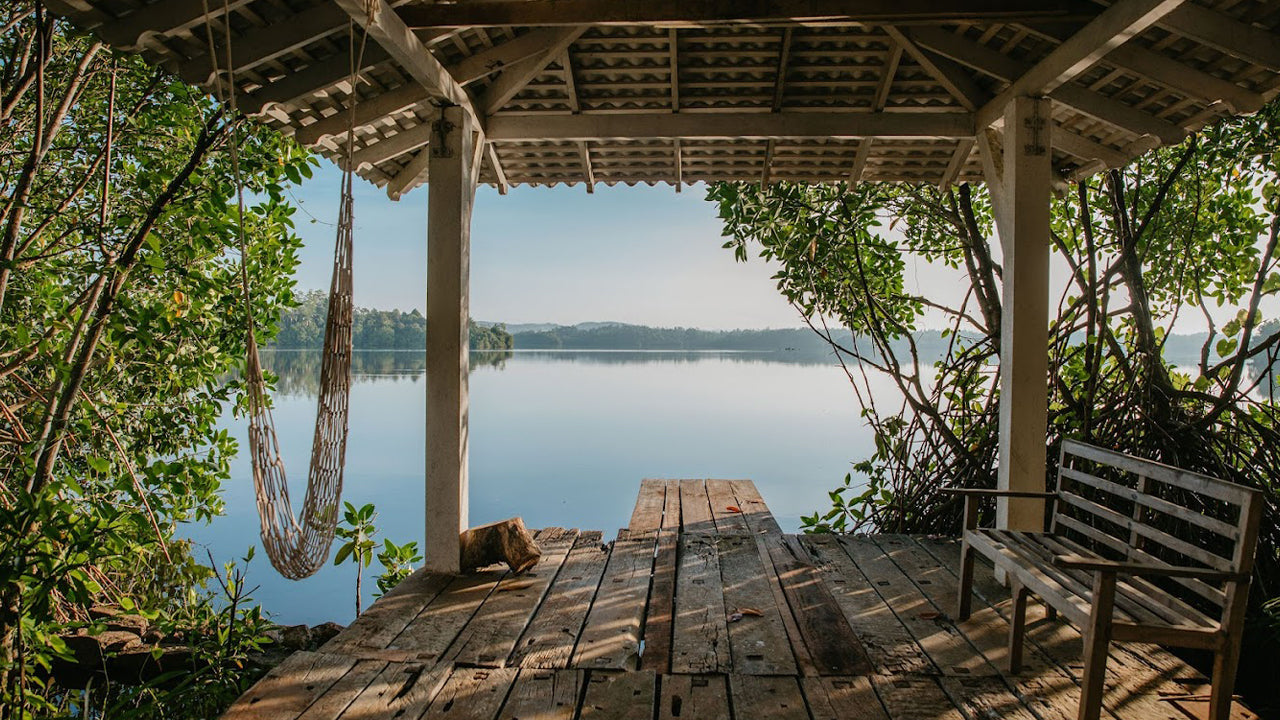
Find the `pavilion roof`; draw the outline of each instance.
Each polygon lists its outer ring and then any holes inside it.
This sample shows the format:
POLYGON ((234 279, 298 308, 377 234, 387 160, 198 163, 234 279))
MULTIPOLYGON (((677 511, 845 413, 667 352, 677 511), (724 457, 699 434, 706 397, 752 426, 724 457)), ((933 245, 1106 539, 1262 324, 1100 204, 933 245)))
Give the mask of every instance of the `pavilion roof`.
POLYGON ((1052 99, 1052 163, 1065 181, 1122 164, 1157 145, 1173 143, 1218 117, 1255 111, 1280 90, 1280 0, 1119 0, 1110 4, 1031 0, 521 0, 466 0, 452 4, 397 0, 46 0, 47 5, 116 48, 137 50, 190 82, 211 88, 215 77, 208 57, 210 28, 218 47, 219 67, 226 67, 222 41, 230 24, 238 106, 336 160, 340 158, 351 102, 356 104, 358 174, 398 195, 425 181, 426 149, 442 102, 466 107, 486 133, 481 182, 499 185, 581 183, 687 183, 716 180, 842 182, 865 180, 945 184, 982 178, 976 144, 985 140, 1012 95, 1044 94, 1052 99), (356 89, 350 83, 352 21, 370 30, 356 89))

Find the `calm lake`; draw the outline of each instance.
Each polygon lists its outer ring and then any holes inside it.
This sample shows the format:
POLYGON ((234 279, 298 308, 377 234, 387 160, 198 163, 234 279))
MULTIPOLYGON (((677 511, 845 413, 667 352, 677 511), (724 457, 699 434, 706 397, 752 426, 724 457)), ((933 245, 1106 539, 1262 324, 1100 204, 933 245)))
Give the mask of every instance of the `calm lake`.
MULTIPOLYGON (((752 478, 785 529, 797 530, 800 515, 828 506, 827 493, 871 447, 871 435, 860 420, 848 380, 832 358, 798 358, 794 353, 580 352, 529 352, 497 358, 476 353, 471 381, 471 521, 473 525, 520 515, 529 527, 557 526, 604 530, 606 540, 627 524, 641 478, 752 478)), ((378 534, 399 543, 421 539, 423 531, 424 355, 418 352, 358 351, 355 364, 344 501, 376 504, 378 534)), ((249 570, 249 584, 260 586, 253 596, 281 623, 349 622, 354 614, 354 566, 328 567, 300 583, 280 578, 260 551, 249 570)), ((297 510, 304 492, 314 419, 320 355, 313 351, 264 352, 264 364, 280 376, 274 413, 297 510)), ((207 526, 191 526, 186 535, 209 549, 219 562, 241 557, 249 546, 261 544, 246 451, 232 464, 232 480, 224 490, 228 513, 207 526)), ((221 420, 246 449, 244 424, 228 411, 221 420)), ((374 582, 366 580, 366 593, 372 595, 374 582)))

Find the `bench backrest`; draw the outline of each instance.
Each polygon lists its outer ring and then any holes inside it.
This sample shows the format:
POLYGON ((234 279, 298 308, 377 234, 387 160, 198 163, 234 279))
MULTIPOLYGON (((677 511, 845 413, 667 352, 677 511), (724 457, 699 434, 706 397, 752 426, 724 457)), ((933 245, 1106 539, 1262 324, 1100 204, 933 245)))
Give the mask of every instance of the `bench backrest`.
MULTIPOLYGON (((1076 441, 1063 440, 1059 459, 1058 496, 1051 530, 1112 559, 1194 566, 1241 573, 1251 573, 1262 506, 1261 493, 1248 487, 1076 441)), ((1222 589, 1198 580, 1177 580, 1179 586, 1202 602, 1221 609, 1227 597, 1222 589)))

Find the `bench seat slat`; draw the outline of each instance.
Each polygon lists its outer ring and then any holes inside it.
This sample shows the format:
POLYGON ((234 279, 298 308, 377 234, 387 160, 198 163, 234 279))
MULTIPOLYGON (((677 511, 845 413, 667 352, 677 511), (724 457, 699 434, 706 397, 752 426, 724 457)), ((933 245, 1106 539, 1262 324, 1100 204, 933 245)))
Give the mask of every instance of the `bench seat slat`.
MULTIPOLYGON (((971 543, 981 537, 983 544, 1005 555, 1006 569, 1026 579, 1024 573, 1029 571, 1039 577, 1043 586, 1051 593, 1047 596, 1032 588, 1038 595, 1071 618, 1071 612, 1058 604, 1063 601, 1077 606, 1084 620, 1092 603, 1092 572, 1063 569, 1052 564, 1052 557, 1069 549, 1065 546, 1052 547, 1053 537, 1049 534, 1014 532, 986 529, 970 534, 971 543), (1081 600, 1076 604, 1072 598, 1081 600)), ((1191 614, 1185 616, 1168 607, 1156 604, 1145 589, 1137 586, 1127 576, 1117 579, 1116 618, 1140 625, 1162 627, 1195 633, 1216 630, 1217 622, 1190 608, 1191 614)), ((1097 556, 1085 548, 1077 546, 1068 552, 1097 556)))
MULTIPOLYGON (((1154 610, 1171 618, 1175 624, 1186 624, 1197 627, 1214 628, 1219 627, 1219 621, 1212 618, 1156 585, 1147 578, 1139 576, 1124 576, 1123 583, 1131 588, 1139 599, 1154 610)), ((1059 536, 1047 536, 1041 541, 1047 543, 1058 552, 1064 554, 1070 553, 1086 555, 1096 555, 1087 548, 1067 538, 1059 536)))
MULTIPOLYGON (((1044 572, 1052 572, 1067 590, 1086 599, 1092 606, 1092 572, 1061 568, 1053 564, 1053 558, 1058 552, 1043 545, 1044 534, 1002 531, 993 531, 1009 546, 1014 548, 1028 563, 1036 565, 1044 572)), ((1176 625, 1162 614, 1151 609, 1143 602, 1135 597, 1132 588, 1124 588, 1126 582, 1122 579, 1117 581, 1115 603, 1117 615, 1131 619, 1137 623, 1152 625, 1176 625)), ((1052 604, 1056 598, 1043 598, 1052 604)), ((1097 556, 1093 552, 1088 555, 1097 556)))
POLYGON ((1028 588, 1039 597, 1047 599, 1051 597, 1061 599, 1056 608, 1072 622, 1080 625, 1087 622, 1090 612, 1090 603, 1088 599, 1077 595, 1063 585, 1061 580, 1042 566, 1032 563, 997 537, 992 536, 990 530, 980 530, 969 534, 969 541, 973 547, 997 565, 1012 573, 1019 574, 1028 588))
POLYGON ((1217 570, 1231 571, 1233 567, 1231 560, 1216 555, 1148 525, 1141 523, 1074 493, 1059 491, 1058 501, 1070 505, 1159 544, 1166 548, 1217 570))
POLYGON ((1240 538, 1240 530, 1236 526, 1176 504, 1150 494, 1142 492, 1070 467, 1064 467, 1059 469, 1061 476, 1103 491, 1153 510, 1186 522, 1223 537, 1233 542, 1240 538))

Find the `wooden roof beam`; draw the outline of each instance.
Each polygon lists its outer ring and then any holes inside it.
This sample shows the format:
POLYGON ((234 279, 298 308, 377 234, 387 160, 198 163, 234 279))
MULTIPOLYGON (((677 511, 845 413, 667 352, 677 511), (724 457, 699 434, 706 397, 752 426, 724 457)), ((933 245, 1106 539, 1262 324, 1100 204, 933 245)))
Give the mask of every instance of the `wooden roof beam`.
POLYGON ((1219 51, 1237 58, 1266 67, 1273 71, 1280 71, 1280 43, 1274 33, 1234 19, 1208 8, 1188 2, 1165 16, 1159 23, 1163 28, 1210 46, 1219 51))
POLYGON ((896 44, 913 57, 924 69, 932 77, 967 110, 974 111, 989 99, 989 95, 981 90, 966 72, 949 59, 932 54, 919 47, 904 33, 899 28, 892 26, 885 26, 885 30, 896 44))
POLYGON ((855 138, 870 137, 897 138, 949 138, 972 137, 974 133, 973 116, 968 113, 817 113, 805 112, 753 113, 685 113, 676 114, 625 113, 590 115, 556 115, 550 114, 495 116, 490 119, 488 137, 497 141, 564 140, 596 140, 614 138, 688 139, 693 138, 746 138, 763 139, 785 137, 855 138))
POLYGON ((429 51, 420 39, 406 26, 386 0, 334 0, 353 20, 367 31, 371 39, 375 41, 412 77, 432 95, 447 103, 461 107, 483 133, 484 119, 466 89, 451 76, 448 71, 429 51), (372 14, 366 13, 371 4, 372 14))
MULTIPOLYGON (((1070 82, 1047 94, 1054 100, 1095 118, 1138 136, 1152 135, 1167 143, 1179 143, 1187 134, 1185 129, 1078 85, 1070 82)), ((1004 81, 1012 83, 1029 71, 1027 65, 993 49, 943 30, 921 28, 910 30, 909 36, 918 44, 967 66, 1004 81)))
POLYGON ((503 166, 496 150, 494 143, 490 142, 485 142, 485 151, 497 181, 496 185, 500 195, 506 195, 510 187, 508 179, 503 166))
POLYGON ((1114 49, 1145 30, 1182 4, 1186 0, 1119 0, 1104 11, 1056 48, 1047 56, 1019 76, 1004 90, 980 109, 977 114, 977 122, 980 127, 990 126, 1001 117, 1009 103, 1016 97, 1047 94, 1069 82, 1114 49))
MULTIPOLYGON (((220 17, 225 15, 224 9, 236 10, 249 4, 253 0, 224 0, 207 0, 165 0, 139 9, 117 20, 105 23, 94 29, 95 33, 113 47, 125 50, 135 50, 141 48, 150 37, 165 36, 175 32, 192 29, 206 21, 206 6, 210 17, 220 17)), ((221 36, 220 30, 214 34, 221 36)))
POLYGON ((493 0, 485 2, 437 3, 412 6, 401 11, 406 24, 415 28, 435 28, 579 25, 659 25, 677 27, 701 27, 720 24, 752 22, 835 22, 898 23, 964 21, 1014 22, 1071 17, 1077 19, 1097 14, 1089 5, 1069 0, 867 0, 853 4, 842 0, 616 0, 493 0))
MULTIPOLYGON (((541 51, 550 42, 557 42, 566 32, 562 29, 553 28, 534 31, 487 49, 446 68, 449 73, 458 83, 465 85, 541 51)), ((357 101, 355 124, 357 128, 366 127, 389 115, 397 113, 430 99, 430 94, 420 84, 412 83, 357 101)), ((295 137, 302 144, 311 145, 326 137, 345 135, 349 121, 346 112, 339 112, 298 130, 295 137)), ((330 80, 329 85, 348 80, 349 69, 342 69, 336 79, 330 80)), ((343 55, 336 58, 349 67, 349 59, 343 55)), ((258 93, 254 93, 256 102, 263 102, 258 93)), ((385 52, 377 52, 379 56, 386 60, 385 52)), ((280 80, 286 84, 294 76, 280 80)), ((264 89, 270 91, 274 84, 264 89)), ((364 65, 371 64, 367 58, 364 65)))
POLYGON ((556 40, 544 46, 540 52, 505 68, 503 71, 483 93, 478 102, 483 114, 488 116, 499 110, 526 86, 554 60, 567 51, 568 47, 585 31, 585 26, 566 29, 558 29, 556 40))
POLYGON ((944 191, 953 184, 963 169, 974 148, 976 142, 976 138, 963 138, 958 141, 957 146, 939 183, 939 188, 944 191))
MULTIPOLYGON (((1114 49, 1102 59, 1105 63, 1138 75, 1209 104, 1220 101, 1224 102, 1238 113, 1252 113, 1260 109, 1266 102, 1262 95, 1240 86, 1233 82, 1202 71, 1161 53, 1149 50, 1136 43, 1129 43, 1114 49)), ((1064 29, 1060 24, 1035 26, 1029 29, 1043 36, 1061 42, 1079 28, 1064 29)))
POLYGON ((851 187, 861 182, 874 140, 868 136, 859 141, 853 160, 850 167, 847 184, 851 187))

